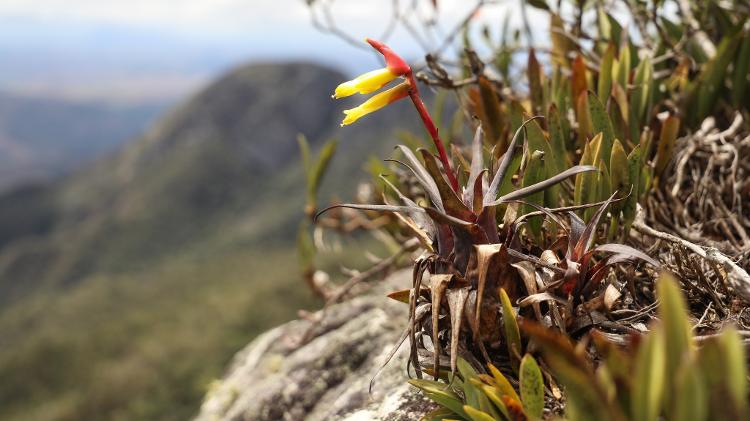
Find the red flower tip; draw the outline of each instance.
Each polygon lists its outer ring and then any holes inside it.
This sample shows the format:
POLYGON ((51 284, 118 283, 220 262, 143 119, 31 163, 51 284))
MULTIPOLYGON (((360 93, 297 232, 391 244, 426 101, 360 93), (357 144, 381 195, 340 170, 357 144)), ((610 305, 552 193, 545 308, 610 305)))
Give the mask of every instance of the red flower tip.
POLYGON ((388 46, 378 41, 368 38, 365 40, 375 49, 384 56, 387 68, 394 73, 402 76, 412 71, 411 70, 410 66, 388 46))

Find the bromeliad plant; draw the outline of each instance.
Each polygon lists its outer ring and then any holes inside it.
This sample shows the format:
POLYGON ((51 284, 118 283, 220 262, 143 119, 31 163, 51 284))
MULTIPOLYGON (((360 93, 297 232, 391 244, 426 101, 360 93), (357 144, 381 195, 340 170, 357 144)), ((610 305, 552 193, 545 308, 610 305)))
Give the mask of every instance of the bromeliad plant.
MULTIPOLYGON (((713 109, 718 120, 729 120, 731 105, 746 113, 750 96, 747 72, 750 61, 750 10, 740 2, 627 1, 640 37, 635 37, 606 11, 607 1, 575 2, 576 19, 565 21, 559 1, 556 9, 542 0, 527 3, 550 12, 550 59, 539 61, 533 48, 519 49, 517 39, 494 50, 497 59, 484 63, 474 52, 468 35, 464 37, 462 80, 453 80, 434 58, 427 58, 430 74, 414 74, 410 66, 381 42, 367 41, 385 57, 386 67, 338 86, 335 97, 376 92, 398 78, 400 82, 347 112, 342 126, 408 96, 417 110, 438 153, 398 145, 398 169, 411 175, 405 184, 383 176, 386 187, 380 205, 345 204, 336 206, 392 213, 425 250, 415 263, 411 288, 389 295, 410 305, 410 320, 400 342, 410 339, 411 362, 420 381, 423 372, 455 382, 457 378, 442 376, 448 368, 454 375, 461 356, 480 372, 489 362, 507 372, 519 372, 523 353, 532 352, 544 341, 529 329, 523 337, 515 325, 516 319, 530 320, 567 337, 581 337, 589 328, 608 323, 620 341, 629 328, 613 322, 612 303, 620 293, 622 278, 610 269, 618 263, 639 259, 657 267, 657 262, 629 246, 604 242, 627 241, 639 201, 660 186, 668 171, 679 136, 697 127, 713 109), (476 115, 480 123, 471 145, 445 144, 437 133, 446 126, 432 120, 421 99, 416 80, 456 90, 468 97, 467 106, 460 111, 476 115), (680 8, 680 20, 659 16, 658 7, 669 2, 680 8), (529 57, 525 73, 511 72, 512 53, 529 57), (518 95, 518 83, 528 86, 528 94, 518 95)), ((455 414, 468 419, 488 419, 461 408, 450 408, 455 414)), ((631 288, 630 297, 654 299, 646 287, 643 294, 631 288)), ((453 388, 457 400, 466 405, 469 393, 453 388)), ((596 398, 611 403, 612 387, 596 398)), ((567 384, 569 393, 575 393, 576 384, 567 384)))
MULTIPOLYGON (((455 174, 437 130, 420 97, 409 66, 384 44, 368 40, 386 59, 387 69, 368 73, 337 87, 335 97, 375 91, 399 76, 406 80, 395 87, 378 94, 359 107, 345 112, 344 124, 406 96, 410 96, 438 151, 439 159, 427 150, 419 149, 421 160, 406 146, 397 147, 406 160, 396 162, 409 170, 423 190, 419 197, 410 197, 386 180, 401 204, 343 204, 330 207, 345 207, 394 213, 422 244, 426 252, 415 262, 412 288, 393 293, 391 297, 410 303, 410 320, 404 336, 410 338, 412 362, 420 379, 423 360, 431 361, 433 376, 438 377, 442 367, 455 372, 459 352, 466 352, 488 362, 497 361, 497 355, 505 355, 504 362, 517 371, 522 351, 521 342, 509 327, 516 316, 511 303, 525 296, 541 323, 551 317, 541 312, 541 302, 561 302, 570 307, 584 303, 586 291, 593 291, 611 263, 646 256, 624 245, 611 245, 592 250, 598 219, 616 198, 593 204, 600 207, 592 223, 584 226, 574 214, 569 225, 556 215, 590 206, 544 208, 538 197, 570 177, 598 170, 594 165, 579 165, 540 177, 541 168, 555 161, 550 142, 542 133, 535 116, 520 123, 505 150, 493 164, 486 167, 483 130, 477 129, 471 147, 471 157, 466 174, 455 174), (571 244, 570 252, 560 259, 562 239, 571 244), (528 131, 522 153, 518 155, 519 139, 528 131), (612 258, 597 260, 594 252, 611 254, 612 258), (516 183, 512 178, 520 166, 523 170, 516 183), (541 218, 548 218, 543 239, 541 218), (531 209, 519 219, 520 207, 531 209), (499 316, 501 307, 506 307, 503 321, 499 316), (447 349, 448 364, 442 364, 447 349), (503 349, 508 352, 488 352, 503 349)), ((554 317, 562 330, 573 321, 572 308, 554 317)), ((572 201, 570 194, 559 188, 554 191, 559 204, 572 201)), ((554 305, 544 306, 550 312, 554 305)))

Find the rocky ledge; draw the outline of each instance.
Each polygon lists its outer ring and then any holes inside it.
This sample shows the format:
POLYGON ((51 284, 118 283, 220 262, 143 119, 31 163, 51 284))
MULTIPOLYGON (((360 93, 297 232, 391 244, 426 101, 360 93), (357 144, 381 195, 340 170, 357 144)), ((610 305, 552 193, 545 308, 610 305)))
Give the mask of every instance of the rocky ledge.
POLYGON ((370 381, 384 362, 391 348, 397 341, 407 322, 407 306, 385 298, 385 292, 403 288, 411 283, 410 272, 396 272, 366 294, 316 313, 312 319, 319 319, 319 323, 303 320, 292 321, 262 334, 236 355, 225 377, 214 385, 206 396, 197 419, 201 421, 228 420, 397 420, 417 420, 433 405, 408 385, 405 368, 408 355, 408 344, 404 345, 375 380, 371 394, 368 390, 370 381))

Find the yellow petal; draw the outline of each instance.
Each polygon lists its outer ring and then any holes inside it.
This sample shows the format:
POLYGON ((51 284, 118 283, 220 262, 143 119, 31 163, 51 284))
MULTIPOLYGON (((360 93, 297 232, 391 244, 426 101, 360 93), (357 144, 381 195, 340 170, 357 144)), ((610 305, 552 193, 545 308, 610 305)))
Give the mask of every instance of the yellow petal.
POLYGON ((353 80, 342 83, 336 88, 334 96, 335 99, 346 97, 356 93, 363 94, 367 94, 375 91, 381 88, 388 83, 398 77, 398 76, 386 68, 381 68, 383 69, 374 70, 359 76, 353 80))
POLYGON ((378 110, 395 101, 405 97, 408 94, 409 86, 407 82, 403 82, 397 86, 375 95, 370 98, 362 104, 355 108, 343 111, 346 116, 341 125, 344 126, 354 122, 363 116, 378 110))

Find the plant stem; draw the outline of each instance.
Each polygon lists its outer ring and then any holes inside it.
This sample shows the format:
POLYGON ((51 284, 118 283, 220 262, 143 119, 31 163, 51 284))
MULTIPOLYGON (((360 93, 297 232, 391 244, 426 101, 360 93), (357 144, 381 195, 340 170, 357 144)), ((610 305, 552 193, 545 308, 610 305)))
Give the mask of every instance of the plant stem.
POLYGON ((610 242, 615 238, 619 225, 619 214, 615 215, 613 215, 611 219, 607 237, 607 241, 610 242))
POLYGON ((409 72, 407 78, 410 85, 409 95, 425 126, 435 145, 449 181, 454 191, 459 194, 459 186, 458 181, 454 173, 444 145, 439 136, 437 127, 435 126, 434 122, 421 98, 413 73, 409 72))

